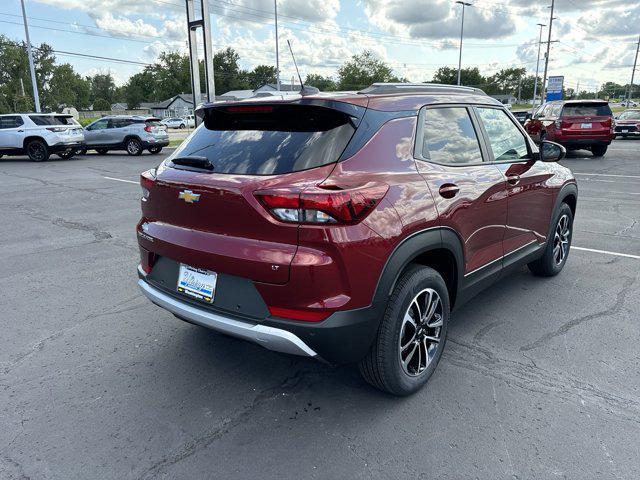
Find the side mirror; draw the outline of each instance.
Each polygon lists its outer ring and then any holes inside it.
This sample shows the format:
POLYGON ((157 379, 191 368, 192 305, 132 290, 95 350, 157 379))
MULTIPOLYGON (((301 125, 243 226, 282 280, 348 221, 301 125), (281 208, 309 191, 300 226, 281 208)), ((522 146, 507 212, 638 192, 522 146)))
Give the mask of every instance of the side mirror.
POLYGON ((541 142, 540 149, 540 160, 544 162, 557 162, 563 159, 566 155, 566 149, 561 145, 554 142, 546 141, 546 140, 541 142))

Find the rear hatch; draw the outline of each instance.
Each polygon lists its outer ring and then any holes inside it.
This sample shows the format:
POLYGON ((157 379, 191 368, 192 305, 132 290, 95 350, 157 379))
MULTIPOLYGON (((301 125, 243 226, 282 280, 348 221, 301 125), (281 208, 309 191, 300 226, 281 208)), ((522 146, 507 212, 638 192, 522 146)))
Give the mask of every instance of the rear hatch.
POLYGON ((158 254, 189 265, 263 282, 281 284, 288 282, 290 264, 296 252, 298 243, 298 225, 280 222, 267 212, 253 194, 259 190, 300 191, 308 186, 318 184, 327 177, 355 131, 349 115, 340 111, 316 105, 284 104, 236 105, 209 107, 205 113, 205 122, 156 170, 154 181, 148 172, 143 175, 142 183, 149 186, 148 198, 143 203, 143 227, 145 234, 153 238, 153 243, 146 242, 141 234, 141 244, 158 254))
POLYGON ((564 105, 560 118, 561 124, 562 133, 579 136, 602 136, 610 133, 612 126, 612 112, 607 102, 601 102, 568 103, 564 105))

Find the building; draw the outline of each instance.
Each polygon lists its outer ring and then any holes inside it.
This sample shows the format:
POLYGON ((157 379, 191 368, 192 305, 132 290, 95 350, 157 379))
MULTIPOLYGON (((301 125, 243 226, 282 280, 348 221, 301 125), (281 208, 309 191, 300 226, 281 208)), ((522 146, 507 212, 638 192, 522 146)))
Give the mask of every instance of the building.
POLYGON ((512 105, 519 102, 518 101, 517 99, 514 95, 510 94, 497 94, 493 95, 490 95, 491 97, 496 99, 505 105, 512 105))

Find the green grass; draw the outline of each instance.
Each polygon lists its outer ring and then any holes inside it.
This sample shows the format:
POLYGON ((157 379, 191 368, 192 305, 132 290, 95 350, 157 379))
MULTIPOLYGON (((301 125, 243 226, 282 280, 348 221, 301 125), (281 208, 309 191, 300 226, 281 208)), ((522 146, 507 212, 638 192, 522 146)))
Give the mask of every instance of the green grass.
POLYGON ((520 104, 513 104, 511 108, 513 110, 523 110, 530 109, 532 108, 532 104, 524 103, 520 104))
POLYGON ((169 147, 177 147, 181 145, 184 140, 185 139, 172 139, 171 141, 170 139, 169 147))

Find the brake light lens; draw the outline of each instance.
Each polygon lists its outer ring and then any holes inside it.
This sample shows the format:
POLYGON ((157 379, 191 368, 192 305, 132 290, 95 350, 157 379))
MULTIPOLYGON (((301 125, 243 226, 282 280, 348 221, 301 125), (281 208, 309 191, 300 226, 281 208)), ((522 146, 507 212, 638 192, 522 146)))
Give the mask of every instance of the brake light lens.
POLYGON ((156 176, 155 175, 155 169, 151 169, 144 172, 140 175, 140 183, 142 192, 142 196, 141 200, 146 201, 149 197, 151 189, 155 183, 156 176))
POLYGON ((314 224, 356 223, 361 220, 373 210, 382 199, 388 190, 388 184, 371 184, 350 188, 328 187, 317 187, 299 192, 258 191, 253 193, 263 206, 277 219, 284 222, 314 224))
POLYGON ((274 307, 268 307, 271 316, 294 320, 310 322, 319 322, 324 320, 331 315, 332 312, 328 311, 316 311, 293 309, 274 307))
POLYGON ((149 133, 151 133, 154 127, 153 127, 150 125, 146 125, 144 128, 145 131, 149 133))
POLYGON ((62 132, 67 131, 68 128, 66 127, 48 127, 45 129, 52 132, 56 132, 58 133, 62 132))

